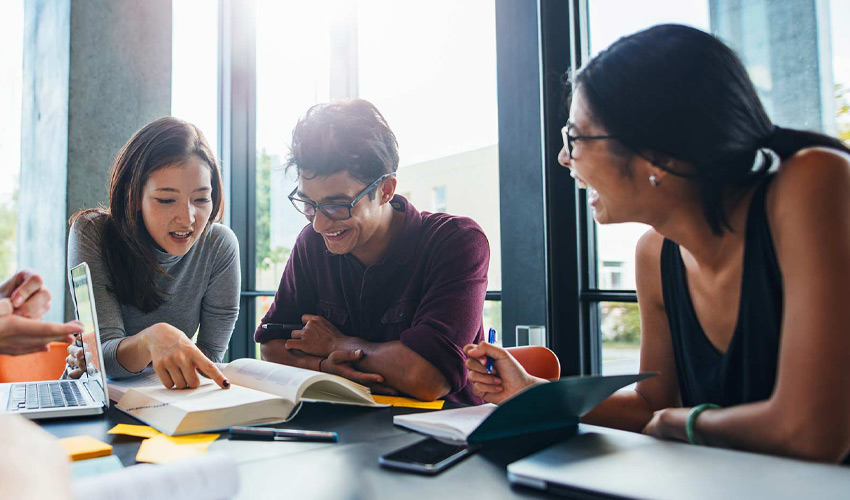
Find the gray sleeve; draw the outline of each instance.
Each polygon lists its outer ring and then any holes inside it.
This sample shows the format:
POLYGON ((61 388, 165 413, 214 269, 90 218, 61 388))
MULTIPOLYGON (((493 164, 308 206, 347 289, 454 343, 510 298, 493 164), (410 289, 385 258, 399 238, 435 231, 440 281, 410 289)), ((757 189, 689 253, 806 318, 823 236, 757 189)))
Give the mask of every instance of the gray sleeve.
POLYGON ((212 245, 213 257, 213 268, 201 304, 200 326, 196 344, 213 362, 221 362, 227 349, 239 312, 241 277, 238 240, 230 228, 217 224, 212 228, 218 232, 216 244, 212 245))
POLYGON ((126 377, 136 374, 125 369, 117 360, 118 345, 126 336, 121 307, 116 296, 108 289, 111 279, 102 255, 102 238, 105 216, 101 215, 87 214, 76 220, 70 230, 68 245, 68 278, 70 284, 70 269, 85 261, 89 266, 91 275, 104 359, 103 361, 107 375, 112 378, 126 377))

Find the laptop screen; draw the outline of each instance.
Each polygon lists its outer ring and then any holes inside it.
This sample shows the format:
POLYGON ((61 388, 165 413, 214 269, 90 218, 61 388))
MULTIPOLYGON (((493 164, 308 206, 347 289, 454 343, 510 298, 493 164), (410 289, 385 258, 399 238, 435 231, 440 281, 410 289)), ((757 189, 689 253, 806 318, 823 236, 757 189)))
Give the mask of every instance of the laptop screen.
POLYGON ((84 325, 81 342, 86 365, 80 380, 86 382, 93 398, 106 404, 105 375, 102 369, 102 365, 99 333, 97 328, 95 307, 90 284, 87 265, 83 263, 71 270, 71 276, 73 287, 73 293, 77 318, 84 325))

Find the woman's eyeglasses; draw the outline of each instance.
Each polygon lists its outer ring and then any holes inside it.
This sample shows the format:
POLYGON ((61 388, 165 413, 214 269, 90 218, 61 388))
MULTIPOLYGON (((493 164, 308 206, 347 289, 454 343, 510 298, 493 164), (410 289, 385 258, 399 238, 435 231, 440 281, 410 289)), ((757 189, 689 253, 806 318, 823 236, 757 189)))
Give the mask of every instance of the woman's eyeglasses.
POLYGON ((309 218, 315 217, 317 209, 327 216, 331 220, 346 220, 352 217, 351 211, 358 202, 361 199, 370 192, 378 187, 381 182, 387 178, 395 176, 395 173, 389 173, 380 177, 368 186, 349 203, 322 203, 318 204, 312 201, 297 197, 297 187, 289 194, 288 198, 295 208, 299 212, 309 218))
POLYGON ((572 161, 574 159, 573 152, 576 141, 617 139, 616 137, 611 135, 598 135, 578 136, 574 136, 569 133, 570 128, 572 127, 572 123, 567 123, 561 130, 563 142, 568 151, 569 157, 572 161))

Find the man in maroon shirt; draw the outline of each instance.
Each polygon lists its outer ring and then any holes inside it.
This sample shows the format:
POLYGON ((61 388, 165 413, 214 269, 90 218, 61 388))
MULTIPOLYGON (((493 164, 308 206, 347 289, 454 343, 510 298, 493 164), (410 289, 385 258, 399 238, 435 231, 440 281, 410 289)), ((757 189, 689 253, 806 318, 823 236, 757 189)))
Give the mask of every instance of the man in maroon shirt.
POLYGON ((297 169, 299 187, 289 196, 293 204, 311 223, 300 233, 285 269, 274 302, 254 335, 266 360, 340 375, 371 387, 375 393, 406 394, 426 401, 442 398, 465 403, 480 404, 467 383, 462 346, 483 341, 482 311, 487 283, 489 244, 480 227, 471 219, 440 213, 418 212, 403 196, 395 195, 398 154, 396 138, 379 111, 366 100, 351 100, 313 106, 295 127, 287 167, 297 169))

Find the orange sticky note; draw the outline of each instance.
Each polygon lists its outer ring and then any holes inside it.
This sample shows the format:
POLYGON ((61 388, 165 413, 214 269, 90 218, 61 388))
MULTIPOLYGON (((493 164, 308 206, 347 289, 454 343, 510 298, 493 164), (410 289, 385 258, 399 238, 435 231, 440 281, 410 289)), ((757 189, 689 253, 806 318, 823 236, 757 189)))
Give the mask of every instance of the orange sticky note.
POLYGON ((64 448, 72 461, 76 461, 105 456, 111 455, 113 447, 108 444, 89 436, 78 436, 76 437, 58 439, 58 444, 64 448))

